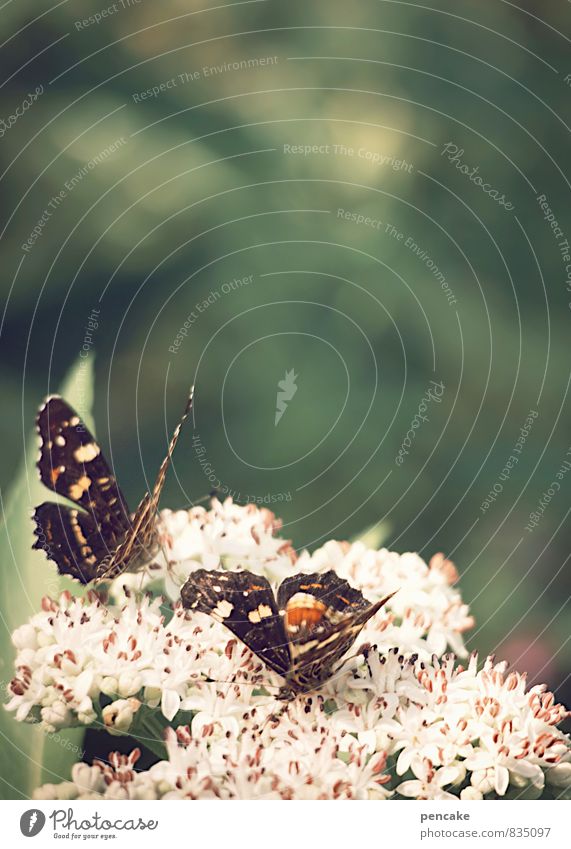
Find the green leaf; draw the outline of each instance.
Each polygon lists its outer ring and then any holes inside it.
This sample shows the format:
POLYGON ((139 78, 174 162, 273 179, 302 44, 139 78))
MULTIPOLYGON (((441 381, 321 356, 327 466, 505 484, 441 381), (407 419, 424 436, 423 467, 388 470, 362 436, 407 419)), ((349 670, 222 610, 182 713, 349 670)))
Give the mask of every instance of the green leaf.
MULTIPOLYGON (((78 594, 78 586, 58 575, 54 563, 47 561, 43 552, 30 549, 34 540, 31 514, 35 506, 46 499, 47 492, 38 479, 35 465, 38 451, 37 436, 34 431, 28 442, 25 456, 9 490, 0 494, 0 656, 2 664, 1 682, 4 694, 13 675, 14 650, 10 633, 40 609, 41 598, 45 595, 57 596, 64 588, 78 594)), ((2 706, 0 710, 0 798, 29 798, 40 784, 68 779, 71 764, 81 759, 84 728, 66 729, 49 735, 33 724, 17 722, 2 706)), ((69 374, 60 392, 78 411, 88 426, 92 426, 91 410, 93 399, 93 357, 79 361, 69 374)))

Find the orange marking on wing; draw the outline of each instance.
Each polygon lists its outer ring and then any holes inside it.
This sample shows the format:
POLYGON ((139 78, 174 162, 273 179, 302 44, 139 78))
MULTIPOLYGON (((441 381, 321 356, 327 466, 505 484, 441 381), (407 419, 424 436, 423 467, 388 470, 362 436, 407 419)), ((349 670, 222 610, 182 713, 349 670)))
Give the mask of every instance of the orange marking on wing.
POLYGON ((50 476, 52 484, 55 486, 59 477, 62 473, 62 470, 58 467, 50 469, 50 476))
POLYGON ((325 604, 317 600, 310 607, 305 603, 288 603, 285 615, 286 623, 286 627, 291 628, 295 628, 304 625, 314 625, 320 622, 327 608, 325 604))

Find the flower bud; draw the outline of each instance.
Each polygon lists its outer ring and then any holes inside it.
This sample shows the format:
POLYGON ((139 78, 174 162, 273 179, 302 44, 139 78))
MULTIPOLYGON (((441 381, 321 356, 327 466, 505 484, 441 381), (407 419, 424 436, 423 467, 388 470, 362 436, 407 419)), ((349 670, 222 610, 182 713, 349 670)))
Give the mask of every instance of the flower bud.
POLYGON ((73 782, 67 781, 59 784, 57 790, 57 798, 60 800, 71 800, 76 799, 79 794, 79 790, 73 782))
POLYGON ((41 718, 45 728, 50 734, 57 729, 72 724, 70 713, 66 705, 63 701, 55 701, 50 705, 41 709, 41 718))
POLYGON ((133 789, 134 793, 133 798, 140 800, 154 800, 158 798, 156 790, 153 782, 149 777, 147 780, 141 779, 136 786, 134 785, 133 789))
POLYGON ((118 693, 118 682, 116 678, 112 676, 107 676, 102 679, 100 686, 101 692, 103 692, 105 695, 114 696, 118 693))
POLYGON ((44 784, 38 788, 33 791, 32 798, 35 800, 53 800, 58 798, 58 785, 52 784, 44 784))
POLYGON ((19 650, 30 649, 35 650, 38 644, 37 639, 37 633, 35 627, 30 624, 25 624, 15 630, 12 636, 12 641, 15 647, 19 650))
POLYGON ((482 793, 474 787, 469 786, 463 789, 460 794, 460 798, 465 801, 479 800, 483 799, 482 793))
POLYGON ((113 781, 108 787, 106 791, 106 799, 115 800, 125 800, 130 798, 128 789, 118 781, 113 781))
POLYGON ((76 786, 79 794, 99 790, 103 784, 101 772, 85 763, 79 762, 73 765, 71 772, 72 780, 76 786))
POLYGON ((562 762, 549 769, 546 774, 546 781, 553 786, 564 788, 571 786, 571 762, 562 762))
POLYGON ((45 632, 41 631, 37 633, 37 638, 38 646, 43 648, 54 644, 54 637, 52 632, 45 632))
POLYGON ((80 703, 77 708, 78 720, 82 723, 88 725, 95 721, 97 715, 93 707, 93 703, 89 697, 85 697, 80 703))
POLYGON ((493 770, 485 769, 481 770, 476 770, 472 773, 471 780, 472 786, 478 790, 483 795, 493 792, 495 787, 493 770))
POLYGON ((104 708, 102 714, 104 723, 107 729, 111 734, 115 733, 119 734, 128 731, 132 723, 133 717, 140 707, 141 703, 138 699, 131 698, 126 700, 120 699, 116 701, 104 708))
POLYGON ((120 674, 117 685, 117 692, 121 697, 125 698, 132 696, 140 690, 142 686, 142 679, 140 674, 129 671, 125 671, 120 674))
POLYGON ((150 685, 145 687, 144 693, 144 697, 145 703, 149 705, 149 707, 156 707, 160 704, 162 695, 162 688, 150 685))

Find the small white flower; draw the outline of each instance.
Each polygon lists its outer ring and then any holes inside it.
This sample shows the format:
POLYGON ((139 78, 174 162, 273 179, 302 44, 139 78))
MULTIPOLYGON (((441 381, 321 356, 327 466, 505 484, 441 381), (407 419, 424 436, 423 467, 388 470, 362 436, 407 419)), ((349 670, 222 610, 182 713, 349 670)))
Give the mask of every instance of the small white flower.
POLYGON ((396 792, 403 796, 418 799, 445 800, 456 801, 458 797, 444 790, 446 786, 457 783, 459 775, 457 768, 451 766, 435 769, 429 759, 426 758, 418 761, 414 770, 417 778, 403 782, 396 787, 396 792))

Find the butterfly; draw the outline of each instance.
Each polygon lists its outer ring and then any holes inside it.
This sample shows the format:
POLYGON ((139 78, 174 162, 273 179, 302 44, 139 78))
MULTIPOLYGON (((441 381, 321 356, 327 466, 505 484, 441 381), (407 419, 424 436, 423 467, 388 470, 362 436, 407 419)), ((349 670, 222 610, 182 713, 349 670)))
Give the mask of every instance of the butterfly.
POLYGON ((278 698, 286 701, 321 684, 331 676, 333 666, 348 650, 366 623, 395 593, 371 603, 332 570, 324 573, 300 574, 286 578, 279 587, 276 596, 266 578, 247 571, 238 572, 199 570, 191 574, 180 593, 184 608, 205 613, 222 623, 273 670, 286 679, 286 686, 281 688, 278 698))
POLYGON ((191 409, 193 393, 191 389, 183 414, 171 438, 166 456, 161 465, 152 492, 147 492, 132 516, 116 480, 95 439, 74 409, 59 395, 50 396, 39 410, 36 422, 41 444, 37 467, 41 481, 52 491, 74 502, 75 507, 53 502, 44 502, 34 510, 36 540, 32 548, 43 550, 57 565, 59 574, 70 576, 84 584, 113 578, 127 570, 133 571, 149 562, 160 547, 156 526, 156 514, 168 467, 183 424, 191 409))

